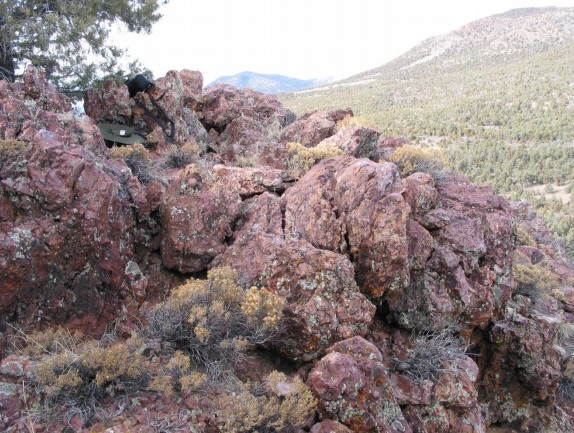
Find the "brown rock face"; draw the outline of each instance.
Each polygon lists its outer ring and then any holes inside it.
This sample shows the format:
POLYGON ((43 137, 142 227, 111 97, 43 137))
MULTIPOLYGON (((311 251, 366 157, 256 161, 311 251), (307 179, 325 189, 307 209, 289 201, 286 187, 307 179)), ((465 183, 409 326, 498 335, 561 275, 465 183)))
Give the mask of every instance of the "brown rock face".
POLYGON ((320 401, 320 409, 323 416, 329 418, 334 419, 348 427, 352 432, 409 432, 413 431, 405 419, 400 408, 392 397, 391 391, 388 387, 388 377, 381 353, 374 345, 359 337, 355 337, 351 339, 339 342, 329 349, 329 353, 316 363, 309 375, 307 383, 320 401))
POLYGON ((213 266, 225 265, 235 267, 242 277, 242 284, 263 286, 284 298, 285 331, 273 343, 290 359, 308 361, 314 359, 336 341, 356 335, 364 335, 376 309, 359 291, 353 278, 353 269, 351 263, 344 257, 329 251, 320 250, 303 241, 289 240, 251 229, 242 231, 232 246, 214 261, 213 266), (249 267, 244 267, 242 263, 250 263, 249 267))
POLYGON ((389 290, 399 290, 409 284, 406 227, 409 209, 401 194, 405 190, 396 166, 390 163, 380 164, 364 159, 343 156, 325 160, 315 166, 294 186, 287 191, 283 198, 285 209, 285 231, 288 235, 303 238, 318 248, 330 250, 348 256, 355 266, 355 278, 362 291, 372 298, 380 298, 389 290))

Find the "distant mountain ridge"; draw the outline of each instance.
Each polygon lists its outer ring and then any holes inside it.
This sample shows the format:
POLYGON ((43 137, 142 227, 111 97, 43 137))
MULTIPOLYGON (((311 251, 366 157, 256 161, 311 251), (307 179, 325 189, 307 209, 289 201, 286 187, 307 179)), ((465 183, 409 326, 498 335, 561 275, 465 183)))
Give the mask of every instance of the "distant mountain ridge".
POLYGON ((457 30, 429 38, 396 59, 378 68, 358 74, 342 81, 346 82, 360 80, 375 73, 402 75, 401 71, 412 69, 407 75, 411 76, 417 72, 426 73, 429 67, 444 70, 460 69, 466 66, 481 66, 506 63, 545 52, 557 45, 574 40, 574 8, 544 7, 546 8, 532 8, 514 9, 504 13, 491 16, 470 23, 457 30))
POLYGON ((320 85, 325 84, 325 80, 320 80, 314 79, 306 80, 294 78, 276 74, 262 74, 248 71, 244 71, 235 75, 229 76, 222 76, 210 83, 206 87, 212 86, 218 83, 225 83, 230 84, 238 88, 248 88, 262 93, 271 94, 286 92, 293 92, 306 89, 320 85))

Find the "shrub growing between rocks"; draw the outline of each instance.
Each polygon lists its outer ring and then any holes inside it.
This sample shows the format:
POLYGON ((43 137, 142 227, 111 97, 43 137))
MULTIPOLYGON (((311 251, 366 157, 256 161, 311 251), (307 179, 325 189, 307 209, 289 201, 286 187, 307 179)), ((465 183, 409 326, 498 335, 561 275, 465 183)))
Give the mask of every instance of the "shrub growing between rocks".
POLYGON ((336 132, 340 131, 343 127, 347 127, 360 126, 370 128, 375 128, 375 126, 367 119, 365 117, 357 116, 346 115, 343 119, 337 122, 336 127, 336 132))
POLYGON ((0 139, 0 170, 17 160, 19 156, 23 153, 26 147, 26 143, 18 140, 12 139, 0 139))
POLYGON ((137 177, 143 184, 147 184, 151 180, 155 178, 151 172, 151 159, 149 151, 140 143, 136 143, 132 144, 113 148, 110 155, 114 158, 119 158, 123 159, 131 170, 133 175, 137 177))
POLYGON ((522 252, 516 251, 514 257, 515 262, 513 266, 513 276, 518 285, 517 293, 528 297, 535 301, 543 294, 550 294, 552 290, 559 285, 559 277, 545 266, 547 266, 545 259, 536 264, 531 264, 528 258, 522 252))
POLYGON ((72 335, 67 330, 58 329, 29 334, 25 339, 28 345, 21 350, 35 361, 32 371, 32 383, 44 396, 43 404, 47 409, 66 407, 65 418, 69 419, 75 415, 79 415, 87 421, 98 409, 103 399, 116 396, 146 385, 152 374, 146 359, 132 345, 119 343, 107 345, 94 341, 82 342, 77 335, 72 335))
POLYGON ((391 162, 395 163, 399 168, 403 176, 405 177, 416 172, 424 172, 428 173, 435 178, 444 172, 444 168, 448 161, 446 156, 442 150, 436 148, 426 149, 409 145, 404 145, 396 150, 389 158, 391 162))
POLYGON ((317 146, 309 148, 299 143, 293 142, 287 143, 288 153, 288 164, 289 170, 294 177, 299 178, 312 168, 311 167, 322 159, 343 154, 343 150, 339 149, 332 143, 321 142, 317 146))
POLYGON ((407 351, 407 359, 404 360, 392 359, 394 369, 410 377, 418 384, 422 383, 425 380, 431 380, 436 382, 437 378, 445 363, 449 363, 466 354, 467 346, 461 338, 449 327, 439 331, 413 333, 413 340, 412 345, 407 351))
POLYGON ((238 274, 230 267, 214 268, 209 272, 206 280, 193 279, 172 291, 168 299, 154 307, 147 315, 148 323, 142 331, 142 335, 148 338, 172 343, 176 348, 186 354, 197 367, 204 368, 211 378, 218 378, 225 372, 226 368, 244 358, 246 349, 250 346, 267 342, 278 330, 282 315, 283 299, 263 288, 251 287, 247 292, 236 283, 238 274))
POLYGON ((242 432, 248 432, 269 433, 281 431, 290 427, 301 427, 313 416, 317 402, 310 389, 297 377, 291 381, 282 373, 275 371, 268 375, 264 383, 257 386, 251 386, 247 384, 237 393, 225 400, 225 408, 221 411, 222 419, 226 420, 222 429, 223 433, 242 432))
POLYGON ((200 148, 198 144, 193 142, 183 144, 180 148, 174 145, 171 146, 162 159, 161 165, 172 168, 180 168, 197 161, 200 154, 200 148))

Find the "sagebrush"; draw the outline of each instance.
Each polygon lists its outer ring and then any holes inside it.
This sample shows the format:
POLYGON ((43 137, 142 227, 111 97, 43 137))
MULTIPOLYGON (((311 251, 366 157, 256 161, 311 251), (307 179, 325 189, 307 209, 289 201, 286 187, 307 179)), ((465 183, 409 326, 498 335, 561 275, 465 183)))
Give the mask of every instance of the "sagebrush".
POLYGON ((27 144, 22 141, 17 140, 13 139, 0 139, 0 170, 7 166, 16 161, 25 150, 27 144))
POLYGON ((294 380, 290 380, 282 373, 275 371, 268 375, 263 384, 247 384, 238 392, 228 398, 225 402, 225 407, 220 413, 226 421, 222 429, 223 433, 242 432, 248 432, 269 433, 281 431, 288 428, 300 428, 312 418, 317 405, 317 401, 309 388, 297 376, 294 380))
POLYGON ((441 148, 425 148, 409 145, 405 145, 400 147, 389 157, 390 161, 396 164, 404 177, 416 172, 423 172, 431 174, 434 177, 443 173, 448 160, 441 148))
POLYGON ((138 178, 142 184, 146 184, 151 180, 155 178, 151 171, 151 159, 150 152, 140 143, 134 143, 134 144, 116 147, 111 150, 111 154, 112 158, 120 158, 124 160, 132 172, 132 174, 138 178))
POLYGON ((168 299, 151 309, 147 315, 147 324, 141 333, 147 338, 170 342, 177 349, 188 355, 195 366, 205 370, 211 378, 217 378, 226 371, 229 366, 244 359, 246 349, 254 345, 266 343, 278 330, 282 316, 283 300, 277 295, 264 288, 251 287, 248 291, 237 284, 237 273, 231 267, 214 268, 209 272, 206 280, 190 279, 183 285, 173 290, 168 299))
POLYGON ((311 167, 322 159, 343 154, 343 150, 338 148, 334 144, 326 142, 322 142, 315 146, 309 148, 297 142, 291 142, 287 144, 288 152, 288 167, 291 174, 297 178, 302 176, 311 169, 311 167))

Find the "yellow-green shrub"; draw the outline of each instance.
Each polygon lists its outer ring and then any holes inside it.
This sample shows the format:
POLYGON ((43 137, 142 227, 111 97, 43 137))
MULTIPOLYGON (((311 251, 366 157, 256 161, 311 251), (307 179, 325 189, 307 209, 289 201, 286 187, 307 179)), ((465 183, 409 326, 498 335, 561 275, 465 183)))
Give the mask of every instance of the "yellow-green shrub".
MULTIPOLYGON (((43 393, 45 407, 66 408, 68 418, 79 413, 86 421, 97 409, 102 399, 120 394, 146 384, 153 373, 145 357, 130 348, 128 344, 118 343, 106 346, 98 342, 80 342, 68 333, 66 337, 54 345, 45 345, 36 351, 28 351, 29 354, 36 354, 35 361, 32 372, 34 385, 43 393)), ((48 335, 48 333, 29 335, 30 345, 34 345, 48 335)))
POLYGON ((140 143, 135 143, 133 144, 113 148, 111 152, 111 158, 119 158, 123 159, 131 170, 133 175, 137 177, 144 185, 155 177, 151 173, 151 161, 150 152, 140 143))
POLYGON ((225 403, 226 407, 221 412, 221 417, 226 420, 221 432, 250 432, 279 431, 291 427, 303 427, 305 423, 313 414, 318 403, 310 390, 297 376, 293 381, 287 379, 283 373, 275 371, 268 375, 264 383, 254 387, 258 391, 256 396, 249 388, 249 384, 245 385, 241 391, 229 397, 225 403))
POLYGON ((334 144, 330 143, 320 142, 317 146, 309 148, 299 143, 293 142, 287 143, 288 151, 288 164, 290 172, 296 177, 298 178, 302 176, 315 164, 322 159, 343 154, 343 150, 337 148, 334 144))
POLYGON ((0 170, 4 167, 17 160, 26 148, 26 143, 18 140, 12 139, 0 139, 0 170))
POLYGON ((431 148, 427 149, 409 145, 405 145, 397 148, 395 152, 389 157, 390 161, 395 163, 400 169, 403 176, 407 176, 415 172, 425 172, 434 176, 441 173, 448 162, 445 153, 439 148, 431 148))
POLYGON ((528 258, 519 251, 515 251, 514 256, 513 276, 518 285, 518 293, 526 295, 535 300, 543 294, 548 294, 560 284, 560 278, 548 268, 545 259, 536 264, 531 264, 528 258))
POLYGON ((337 122, 336 127, 337 132, 344 127, 348 127, 359 126, 370 128, 375 128, 372 122, 366 118, 361 116, 357 116, 347 115, 341 120, 337 122))
POLYGON ((237 284, 237 274, 232 268, 224 267, 210 270, 206 280, 190 279, 183 285, 173 290, 167 300, 159 304, 147 314, 147 325, 141 333, 148 338, 171 342, 179 350, 188 355, 196 367, 204 368, 210 377, 218 378, 228 366, 243 359, 246 349, 254 344, 262 344, 270 339, 277 331, 282 316, 283 302, 281 298, 265 289, 253 287, 246 291, 237 284))
POLYGON ((189 164, 196 162, 198 159, 201 151, 199 145, 195 142, 188 142, 179 147, 172 145, 164 156, 163 159, 162 164, 168 167, 177 168, 183 167, 189 164))
POLYGON ((522 225, 518 224, 517 224, 515 229, 516 243, 519 245, 536 247, 537 244, 534 238, 526 231, 522 225))

